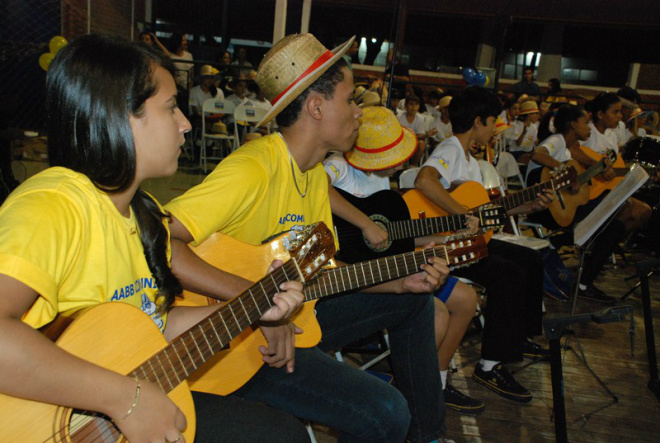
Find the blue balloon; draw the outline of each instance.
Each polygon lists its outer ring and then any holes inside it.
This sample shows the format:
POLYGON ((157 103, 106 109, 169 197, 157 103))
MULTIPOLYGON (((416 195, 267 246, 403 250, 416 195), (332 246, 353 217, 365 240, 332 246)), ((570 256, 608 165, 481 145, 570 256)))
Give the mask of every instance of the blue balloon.
POLYGON ((462 72, 464 80, 470 85, 474 84, 474 83, 477 73, 473 68, 464 68, 463 72, 462 72))
POLYGON ((475 84, 482 87, 485 85, 487 77, 486 76, 483 72, 477 72, 475 82, 475 84))

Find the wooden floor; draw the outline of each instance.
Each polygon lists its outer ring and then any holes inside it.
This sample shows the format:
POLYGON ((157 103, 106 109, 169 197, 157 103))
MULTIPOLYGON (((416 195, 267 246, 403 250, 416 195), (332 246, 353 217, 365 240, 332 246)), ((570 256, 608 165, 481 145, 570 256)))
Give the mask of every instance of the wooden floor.
MULTIPOLYGON (((571 350, 564 353, 564 373, 569 442, 577 443, 660 442, 660 406, 646 386, 648 381, 647 353, 639 294, 638 290, 624 302, 633 306, 635 322, 634 355, 630 351, 629 323, 589 324, 575 328, 576 338, 570 340, 571 348, 583 350, 589 364, 619 399, 615 403, 571 350)), ((447 411, 448 437, 459 443, 539 443, 555 441, 554 426, 552 419, 552 395, 549 363, 539 363, 525 367, 523 363, 510 366, 518 380, 532 392, 534 398, 531 404, 521 405, 501 398, 470 380, 475 363, 479 357, 479 331, 472 331, 466 338, 455 359, 459 370, 451 376, 452 383, 470 395, 487 401, 487 409, 481 416, 474 418, 447 411)), ((205 178, 193 168, 183 169, 172 178, 149 181, 144 187, 164 203, 205 178)), ((626 281, 627 277, 635 274, 635 266, 618 264, 617 268, 609 265, 596 284, 614 296, 622 296, 637 279, 626 281)), ((660 342, 660 277, 652 276, 650 280, 656 344, 660 342)), ((570 305, 546 298, 547 316, 570 313, 570 305)), ((333 443, 337 441, 334 433, 321 426, 315 425, 314 430, 318 443, 333 443)), ((590 312, 602 309, 602 305, 579 300, 576 312, 590 312)), ((635 260, 648 259, 644 254, 635 253, 630 256, 635 260)), ((546 343, 542 336, 538 342, 546 343)))
MULTIPOLYGON (((619 400, 615 402, 572 350, 562 351, 569 442, 575 443, 660 442, 660 405, 648 388, 649 374, 640 295, 639 289, 619 304, 632 305, 634 312, 634 355, 631 355, 630 322, 580 325, 574 328, 575 335, 568 338, 568 345, 578 353, 582 350, 588 364, 619 400)), ((555 443, 554 423, 552 419, 552 389, 549 363, 532 363, 528 360, 508 366, 518 381, 533 393, 533 402, 523 405, 503 399, 470 379, 475 365, 480 356, 479 330, 474 329, 468 333, 455 359, 458 366, 456 373, 450 375, 452 383, 466 393, 487 402, 487 410, 478 417, 465 416, 452 411, 447 412, 448 437, 459 443, 555 443)), ((630 262, 616 266, 608 265, 596 284, 612 296, 621 296, 637 282, 636 278, 626 281, 627 277, 635 275, 634 260, 647 260, 650 256, 640 253, 629 254, 630 262)), ((650 282, 656 346, 660 341, 660 276, 651 276, 650 282)), ((570 303, 561 303, 546 297, 545 304, 548 315, 570 314, 570 303)), ((315 432, 318 443, 334 443, 337 439, 325 428, 316 425, 315 432)), ((604 306, 579 299, 576 313, 600 311, 604 306)), ((565 262, 572 267, 576 262, 569 257, 565 262)), ((537 341, 546 345, 545 336, 537 341)), ((384 364, 379 370, 388 370, 384 364)), ((565 337, 561 344, 567 344, 565 337)))

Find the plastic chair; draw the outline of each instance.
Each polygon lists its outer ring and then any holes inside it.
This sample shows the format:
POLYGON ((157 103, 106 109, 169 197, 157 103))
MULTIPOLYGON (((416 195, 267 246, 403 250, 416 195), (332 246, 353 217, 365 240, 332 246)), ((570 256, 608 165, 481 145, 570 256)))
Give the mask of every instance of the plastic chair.
MULTIPOLYGON (((264 108, 257 107, 244 104, 241 104, 234 109, 234 132, 236 139, 236 143, 235 148, 242 144, 247 126, 243 126, 239 132, 238 121, 252 123, 260 122, 267 112, 264 108)), ((270 123, 265 127, 270 134, 270 123)))
POLYGON ((415 167, 404 171, 400 174, 399 181, 399 190, 407 189, 411 189, 415 187, 414 184, 417 174, 419 173, 420 167, 415 167))
POLYGON ((205 174, 207 171, 207 160, 222 160, 223 156, 217 157, 211 157, 206 155, 207 144, 207 140, 220 141, 221 143, 224 141, 230 141, 235 146, 237 141, 234 135, 213 133, 208 131, 206 118, 207 114, 234 114, 235 106, 232 102, 225 100, 219 100, 213 98, 204 100, 202 112, 202 136, 200 152, 200 167, 205 174))
POLYGON ((503 185, 505 189, 509 189, 509 180, 513 178, 517 180, 521 188, 525 188, 526 186, 518 164, 514 156, 508 152, 499 152, 498 161, 496 168, 503 181, 503 185))

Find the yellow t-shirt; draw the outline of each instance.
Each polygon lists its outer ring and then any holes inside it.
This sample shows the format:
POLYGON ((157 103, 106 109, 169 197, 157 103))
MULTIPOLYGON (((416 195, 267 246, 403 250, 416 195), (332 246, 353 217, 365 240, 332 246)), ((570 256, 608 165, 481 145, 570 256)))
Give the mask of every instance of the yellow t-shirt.
POLYGON ((291 229, 296 226, 303 226, 322 221, 332 230, 332 216, 329 202, 327 176, 321 163, 303 174, 290 158, 286 145, 277 133, 247 143, 223 160, 205 180, 165 206, 192 234, 195 244, 199 244, 215 232, 219 231, 244 242, 256 245, 274 235, 291 229))
POLYGON ((156 283, 147 265, 133 212, 129 218, 123 217, 106 194, 98 190, 85 175, 60 167, 52 167, 32 177, 14 191, 0 209, 0 271, 37 291, 40 295, 23 318, 24 322, 35 328, 41 327, 54 319, 57 314, 109 301, 120 301, 134 305, 150 316, 163 331, 167 317, 156 314, 155 295, 157 291, 156 283))

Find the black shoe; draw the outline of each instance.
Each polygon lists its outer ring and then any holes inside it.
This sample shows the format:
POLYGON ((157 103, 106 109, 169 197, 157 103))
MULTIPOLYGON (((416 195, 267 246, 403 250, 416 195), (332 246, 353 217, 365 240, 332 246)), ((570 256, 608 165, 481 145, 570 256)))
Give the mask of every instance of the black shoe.
POLYGON ((449 408, 458 411, 459 413, 473 415, 481 414, 485 408, 485 403, 480 400, 472 398, 459 391, 447 382, 446 388, 443 390, 445 405, 449 408))
POLYGON ((616 304, 616 299, 608 295, 604 292, 593 285, 589 285, 585 290, 580 289, 577 295, 581 298, 601 303, 608 305, 612 305, 616 304))
POLYGON ((548 360, 550 355, 549 350, 534 342, 529 340, 526 340, 523 346, 523 357, 530 359, 537 360, 548 360))
POLYGON ((478 363, 474 370, 473 377, 474 380, 490 389, 497 394, 503 397, 517 402, 528 403, 532 401, 532 396, 530 392, 516 381, 512 375, 499 363, 490 371, 484 371, 480 363, 478 363))

